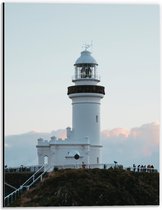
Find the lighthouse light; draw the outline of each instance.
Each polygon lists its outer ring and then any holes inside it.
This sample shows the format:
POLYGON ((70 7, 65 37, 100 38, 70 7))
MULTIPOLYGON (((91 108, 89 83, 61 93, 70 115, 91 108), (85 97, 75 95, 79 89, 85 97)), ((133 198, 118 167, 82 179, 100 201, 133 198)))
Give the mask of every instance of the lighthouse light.
POLYGON ((99 76, 98 78, 97 70, 96 66, 91 64, 81 64, 83 65, 76 66, 75 69, 75 74, 74 78, 75 80, 82 79, 87 79, 98 80, 99 76))

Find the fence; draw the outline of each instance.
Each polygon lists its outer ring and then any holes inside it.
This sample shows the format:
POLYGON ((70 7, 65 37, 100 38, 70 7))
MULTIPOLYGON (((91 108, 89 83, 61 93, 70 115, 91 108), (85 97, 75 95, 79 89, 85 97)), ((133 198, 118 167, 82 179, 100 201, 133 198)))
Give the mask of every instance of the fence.
POLYGON ((13 173, 18 172, 18 173, 21 172, 35 172, 41 168, 43 166, 37 165, 33 165, 35 166, 25 166, 15 167, 11 167, 7 168, 6 166, 5 171, 6 172, 12 173, 13 171, 13 173))
MULTIPOLYGON (((73 168, 73 169, 78 168, 87 168, 91 169, 96 168, 105 169, 114 168, 118 168, 130 171, 139 172, 156 172, 158 171, 151 166, 147 167, 138 166, 140 167, 123 167, 123 165, 120 165, 112 163, 113 164, 78 164, 60 165, 54 165, 51 169, 52 171, 52 168, 62 169, 73 168)), ((13 173, 18 172, 35 172, 39 170, 42 166, 38 165, 33 165, 35 166, 31 166, 15 167, 5 168, 5 172, 13 173)))
POLYGON ((48 165, 44 165, 40 167, 39 168, 39 169, 27 180, 17 189, 13 192, 8 195, 4 198, 4 206, 8 206, 12 203, 25 191, 30 189, 30 187, 31 187, 38 181, 42 181, 43 177, 47 171, 51 168, 46 166, 48 165))
POLYGON ((116 169, 114 168, 118 169, 121 169, 134 172, 157 172, 157 170, 151 167, 143 168, 145 167, 123 167, 123 165, 113 164, 75 164, 71 165, 56 165, 55 164, 54 169, 69 169, 67 168, 75 169, 79 168, 92 169, 96 168, 103 169, 109 169, 111 168, 116 169))

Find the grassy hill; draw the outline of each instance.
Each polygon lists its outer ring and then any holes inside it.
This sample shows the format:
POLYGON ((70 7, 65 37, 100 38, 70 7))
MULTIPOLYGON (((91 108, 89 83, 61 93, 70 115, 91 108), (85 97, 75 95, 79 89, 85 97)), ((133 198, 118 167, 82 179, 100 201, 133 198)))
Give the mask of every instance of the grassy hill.
POLYGON ((124 205, 159 205, 159 173, 148 173, 144 172, 138 173, 122 170, 116 169, 110 169, 106 170, 102 169, 66 169, 51 173, 43 182, 39 183, 36 187, 31 189, 24 194, 20 199, 15 202, 12 206, 29 206, 27 207, 34 206, 83 206, 124 205))
MULTIPOLYGON (((31 177, 33 173, 27 172, 29 173, 21 173, 17 172, 13 173, 15 172, 11 173, 5 172, 4 176, 5 174, 4 179, 5 183, 7 183, 11 185, 16 188, 19 188, 21 184, 22 185, 29 177, 31 177)), ((5 192, 5 196, 9 194, 14 191, 14 190, 6 185, 5 186, 4 190, 5 192)))

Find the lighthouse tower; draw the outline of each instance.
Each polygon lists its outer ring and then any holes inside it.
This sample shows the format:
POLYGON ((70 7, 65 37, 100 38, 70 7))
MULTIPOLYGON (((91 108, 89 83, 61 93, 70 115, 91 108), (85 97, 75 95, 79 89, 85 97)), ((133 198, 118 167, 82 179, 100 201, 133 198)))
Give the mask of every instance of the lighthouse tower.
POLYGON ((89 52, 87 46, 83 52, 82 50, 80 57, 76 61, 74 65, 75 67, 75 73, 72 82, 74 82, 74 85, 68 87, 68 95, 72 102, 72 128, 67 127, 67 137, 63 140, 52 135, 51 140, 45 140, 41 138, 38 139, 37 149, 38 157, 38 164, 41 165, 47 163, 51 168, 55 166, 60 167, 74 167, 76 164, 82 166, 83 163, 87 165, 87 167, 100 167, 99 163, 101 163, 101 148, 102 146, 100 140, 100 102, 104 95, 105 94, 103 86, 99 86, 100 79, 97 70, 98 65, 96 61, 92 56, 90 50, 89 52))
POLYGON ((86 162, 89 164, 97 164, 101 163, 101 159, 100 155, 102 146, 100 140, 100 104, 101 100, 104 96, 105 92, 103 86, 99 86, 100 78, 97 72, 98 63, 96 61, 92 56, 90 50, 89 52, 87 46, 83 52, 82 50, 80 57, 76 61, 74 65, 75 67, 75 73, 73 77, 72 81, 75 85, 68 87, 68 95, 72 102, 72 126, 73 140, 78 144, 84 144, 86 138, 88 145, 89 143, 89 148, 87 152, 88 157, 86 162))

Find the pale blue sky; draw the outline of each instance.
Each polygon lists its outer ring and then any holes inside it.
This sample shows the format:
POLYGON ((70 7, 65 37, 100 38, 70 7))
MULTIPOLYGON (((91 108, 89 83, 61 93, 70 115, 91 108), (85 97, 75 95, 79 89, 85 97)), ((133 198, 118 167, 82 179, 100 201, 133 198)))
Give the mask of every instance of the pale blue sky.
POLYGON ((31 130, 48 132, 54 130, 71 126, 71 101, 67 95, 67 87, 72 85, 71 78, 74 73, 73 65, 82 50, 82 45, 86 42, 90 43, 93 39, 93 55, 98 62, 101 79, 100 85, 105 85, 106 94, 101 104, 102 129, 110 129, 118 127, 126 128, 130 128, 154 121, 159 121, 160 97, 160 41, 159 26, 160 22, 159 9, 159 5, 138 5, 88 4, 36 4, 7 3, 5 11, 5 102, 5 130, 7 135, 11 134, 27 132, 31 130))

